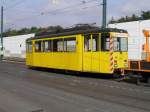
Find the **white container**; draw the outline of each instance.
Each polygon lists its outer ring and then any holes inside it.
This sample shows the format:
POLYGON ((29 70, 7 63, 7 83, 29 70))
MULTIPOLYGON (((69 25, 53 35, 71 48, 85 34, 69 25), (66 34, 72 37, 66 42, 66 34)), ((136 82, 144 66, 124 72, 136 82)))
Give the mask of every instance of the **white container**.
POLYGON ((26 39, 31 38, 29 37, 33 37, 36 35, 34 34, 28 34, 26 35, 21 35, 9 37, 4 37, 3 40, 4 52, 3 50, 4 56, 4 57, 8 57, 12 58, 10 57, 15 58, 25 58, 26 48, 26 39))
POLYGON ((129 59, 132 60, 144 60, 145 58, 145 54, 143 52, 143 46, 146 42, 146 39, 143 33, 143 31, 144 29, 149 30, 150 30, 150 20, 146 20, 142 21, 138 21, 128 22, 123 23, 109 24, 108 27, 113 28, 117 28, 127 30, 129 34, 128 49, 129 59))

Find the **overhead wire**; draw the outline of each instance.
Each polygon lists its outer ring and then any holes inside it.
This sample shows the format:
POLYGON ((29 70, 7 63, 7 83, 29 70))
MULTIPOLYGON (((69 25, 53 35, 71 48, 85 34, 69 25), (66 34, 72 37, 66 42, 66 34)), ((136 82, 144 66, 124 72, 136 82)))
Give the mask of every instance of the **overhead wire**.
MULTIPOLYGON (((76 8, 79 9, 78 7, 83 6, 83 4, 79 5, 73 8, 66 8, 64 10, 52 11, 51 12, 42 15, 48 15, 48 14, 57 15, 57 14, 64 14, 64 13, 69 12, 73 10, 76 9, 76 8), (67 9, 67 10, 66 10, 67 9)), ((81 9, 86 9, 86 8, 90 8, 91 6, 81 7, 81 9)), ((95 5, 91 7, 94 7, 94 6, 100 6, 100 5, 95 5)), ((84 5, 86 5, 84 4, 84 5)))
POLYGON ((98 1, 96 0, 91 0, 87 1, 83 0, 79 3, 75 4, 62 8, 56 9, 51 11, 45 12, 41 12, 42 15, 47 14, 49 14, 50 12, 50 14, 54 12, 55 12, 68 9, 69 8, 77 7, 82 5, 87 4, 91 2, 98 1))
MULTIPOLYGON (((45 12, 41 12, 40 14, 33 15, 26 17, 18 19, 17 19, 14 21, 13 22, 13 23, 17 21, 20 21, 27 20, 27 19, 36 17, 50 14, 53 15, 55 15, 61 13, 61 14, 69 11, 65 11, 66 9, 73 9, 74 7, 78 7, 92 2, 97 1, 99 0, 90 0, 88 1, 82 0, 81 3, 76 4, 62 8, 57 9, 50 11, 45 12), (62 12, 63 10, 64 10, 64 12, 62 12)), ((83 8, 84 9, 90 8, 90 6, 83 8)), ((97 5, 92 6, 92 7, 99 6, 101 6, 99 5, 101 4, 97 5)), ((7 24, 11 24, 12 22, 7 22, 9 23, 5 23, 7 24)))
POLYGON ((25 0, 21 0, 17 2, 5 8, 4 7, 4 11, 10 10, 11 9, 23 3, 24 1, 25 3, 25 0))
MULTIPOLYGON (((63 14, 67 12, 68 12, 67 15, 69 13, 70 15, 69 11, 70 12, 74 14, 75 13, 70 11, 72 10, 65 10, 60 12, 54 13, 51 15, 63 14)), ((88 9, 93 7, 100 6, 100 4, 96 4, 98 5, 86 6, 79 9, 83 10, 88 9)), ((75 12, 78 13, 82 13, 80 12, 75 12)), ((74 9, 74 11, 75 11, 75 10, 74 9)))

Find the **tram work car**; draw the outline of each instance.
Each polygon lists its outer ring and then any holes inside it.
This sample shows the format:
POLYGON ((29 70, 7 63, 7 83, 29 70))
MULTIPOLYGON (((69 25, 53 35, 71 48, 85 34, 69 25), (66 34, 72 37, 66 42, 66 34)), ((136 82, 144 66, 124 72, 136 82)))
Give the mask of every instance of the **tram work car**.
POLYGON ((128 67, 128 34, 126 30, 108 28, 104 29, 95 28, 95 29, 82 30, 65 32, 56 34, 52 33, 46 35, 38 36, 33 37, 26 40, 26 65, 30 67, 37 67, 67 70, 83 72, 101 73, 108 74, 112 74, 115 72, 119 72, 123 69, 128 67))

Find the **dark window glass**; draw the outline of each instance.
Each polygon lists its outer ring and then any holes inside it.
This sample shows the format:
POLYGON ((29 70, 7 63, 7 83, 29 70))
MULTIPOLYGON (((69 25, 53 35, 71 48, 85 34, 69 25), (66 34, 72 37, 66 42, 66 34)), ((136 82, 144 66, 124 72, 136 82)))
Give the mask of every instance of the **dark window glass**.
POLYGON ((99 38, 99 34, 94 34, 92 35, 93 41, 92 42, 93 46, 92 51, 99 51, 99 42, 100 44, 99 38))
POLYGON ((110 47, 110 38, 108 34, 107 33, 105 34, 106 33, 102 34, 101 39, 101 50, 104 51, 109 51, 110 47))
POLYGON ((89 34, 87 35, 85 35, 84 38, 84 51, 87 52, 91 51, 92 50, 91 47, 91 41, 92 43, 91 39, 91 35, 89 34))
POLYGON ((62 52, 63 50, 63 39, 54 39, 53 42, 53 52, 62 52))
POLYGON ((35 52, 42 52, 42 41, 36 41, 35 44, 35 52))
POLYGON ((45 40, 47 41, 43 41, 43 51, 46 52, 52 52, 52 40, 45 40))

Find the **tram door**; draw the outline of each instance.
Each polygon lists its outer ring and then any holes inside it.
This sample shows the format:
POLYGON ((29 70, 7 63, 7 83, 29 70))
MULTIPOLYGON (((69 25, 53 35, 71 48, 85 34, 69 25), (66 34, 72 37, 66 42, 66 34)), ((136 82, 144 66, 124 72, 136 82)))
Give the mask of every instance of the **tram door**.
POLYGON ((109 73, 110 69, 111 69, 110 66, 110 34, 108 33, 102 33, 101 36, 101 45, 100 60, 100 72, 103 73, 109 73))
POLYGON ((83 71, 92 72, 99 72, 100 66, 99 62, 100 60, 100 55, 98 51, 99 49, 99 43, 98 45, 99 41, 99 35, 97 34, 88 34, 84 36, 84 45, 83 49, 84 47, 83 54, 83 71))
POLYGON ((91 56, 92 54, 91 59, 92 63, 91 66, 91 71, 95 72, 99 72, 100 70, 100 35, 98 34, 92 34, 92 52, 91 56))

